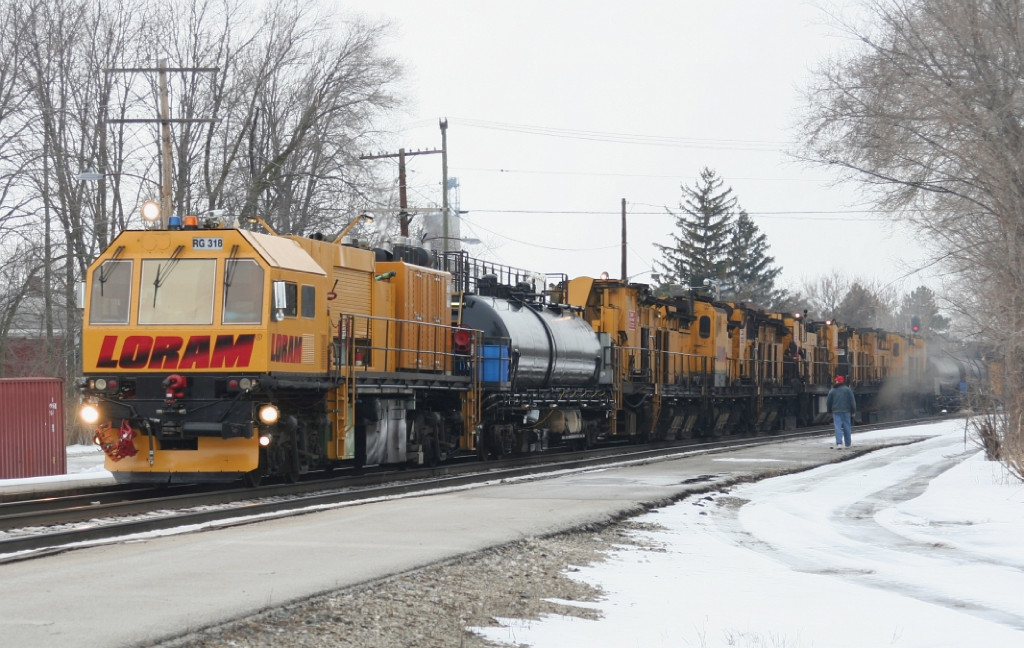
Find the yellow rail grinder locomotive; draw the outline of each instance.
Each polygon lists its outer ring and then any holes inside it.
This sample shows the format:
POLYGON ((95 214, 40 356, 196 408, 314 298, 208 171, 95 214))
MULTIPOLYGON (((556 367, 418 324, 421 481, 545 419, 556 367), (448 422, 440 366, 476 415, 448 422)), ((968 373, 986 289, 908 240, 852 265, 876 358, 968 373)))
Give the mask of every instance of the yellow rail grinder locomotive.
POLYGON ((345 460, 363 464, 438 461, 452 451, 473 451, 472 425, 477 415, 470 332, 451 327, 446 273, 370 251, 317 238, 269 235, 239 229, 201 228, 193 216, 182 229, 123 231, 88 270, 84 304, 83 341, 83 419, 96 422, 96 440, 108 454, 106 466, 119 480, 156 482, 248 478, 252 483, 275 473, 289 478, 345 460), (461 352, 452 351, 456 334, 461 352))

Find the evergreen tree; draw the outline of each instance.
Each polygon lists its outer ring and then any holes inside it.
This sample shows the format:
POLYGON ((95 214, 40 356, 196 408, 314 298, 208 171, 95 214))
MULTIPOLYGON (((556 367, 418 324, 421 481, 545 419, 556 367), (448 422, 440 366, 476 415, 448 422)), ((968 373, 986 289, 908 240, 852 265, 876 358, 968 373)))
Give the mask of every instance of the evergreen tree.
POLYGON ((807 297, 799 291, 792 291, 784 289, 778 289, 772 302, 765 304, 768 310, 785 314, 799 314, 803 317, 813 317, 812 306, 807 297))
POLYGON ((854 282, 841 302, 834 316, 841 323, 856 327, 877 327, 886 318, 888 311, 882 299, 868 288, 864 286, 859 282, 854 282))
POLYGON ((722 284, 722 296, 733 301, 748 301, 767 306, 780 299, 781 295, 775 286, 775 281, 782 270, 774 266, 774 257, 768 255, 769 248, 766 235, 762 233, 746 211, 741 210, 733 226, 728 248, 729 265, 726 277, 722 284))
POLYGON ((686 284, 699 287, 706 278, 714 281, 722 298, 734 301, 748 301, 767 306, 781 299, 783 294, 775 288, 775 281, 782 270, 774 266, 774 258, 769 256, 767 238, 744 210, 736 216, 737 200, 730 188, 723 188, 724 181, 711 169, 705 167, 693 187, 682 186, 683 199, 680 205, 682 213, 673 213, 678 231, 672 235, 672 245, 655 244, 664 257, 654 265, 663 273, 663 284, 686 284))
POLYGON ((931 332, 945 330, 949 325, 949 319, 939 314, 934 292, 926 286, 920 286, 916 289, 903 297, 900 313, 900 320, 902 325, 908 328, 910 327, 912 318, 917 317, 920 327, 919 333, 927 338, 931 332))
POLYGON ((682 186, 683 199, 680 205, 681 213, 668 212, 675 217, 678 233, 672 233, 672 245, 655 244, 662 254, 664 259, 655 262, 655 266, 662 271, 664 283, 700 285, 705 278, 720 282, 725 278, 729 265, 727 257, 729 249, 730 226, 736 203, 731 188, 722 189, 724 183, 713 170, 704 167, 697 182, 693 188, 682 186))

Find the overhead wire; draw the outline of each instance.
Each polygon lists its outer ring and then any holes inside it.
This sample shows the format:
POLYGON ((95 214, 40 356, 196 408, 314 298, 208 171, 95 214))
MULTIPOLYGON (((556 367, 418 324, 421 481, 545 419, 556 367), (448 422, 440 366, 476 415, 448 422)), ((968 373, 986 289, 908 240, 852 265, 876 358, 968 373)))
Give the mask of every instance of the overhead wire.
POLYGON ((471 228, 485 231, 492 235, 514 243, 530 246, 534 248, 556 251, 597 251, 613 249, 619 245, 609 245, 584 248, 570 248, 540 245, 533 241, 522 240, 514 238, 481 225, 462 216, 461 219, 463 223, 470 225, 471 228))
MULTIPOLYGON (((878 210, 834 210, 780 211, 759 211, 743 210, 750 216, 773 218, 789 218, 801 220, 835 221, 840 219, 824 217, 824 215, 844 216, 856 214, 880 214, 885 212, 878 210), (823 215, 817 218, 812 215, 823 215)), ((512 214, 533 215, 592 215, 597 216, 620 215, 622 211, 604 210, 568 210, 546 209, 497 209, 473 208, 472 213, 512 214)), ((628 213, 635 215, 654 215, 661 216, 668 215, 668 211, 637 211, 628 213)), ((884 217, 864 218, 858 220, 883 222, 890 219, 884 217)), ((672 210, 676 208, 665 207, 666 210, 672 210)))
MULTIPOLYGON (((449 123, 466 127, 550 137, 622 144, 707 149, 716 149, 764 152, 781 151, 792 142, 682 137, 596 131, 454 117, 448 119, 449 123)), ((829 210, 812 210, 746 211, 753 218, 833 222, 853 216, 860 216, 856 220, 868 222, 883 222, 889 218, 874 215, 882 212, 870 209, 833 209, 829 210)), ((568 175, 603 177, 620 177, 678 179, 678 174, 655 174, 497 168, 453 168, 452 171, 472 171, 505 174, 568 175)), ((617 210, 507 209, 473 208, 473 214, 553 215, 573 216, 578 215, 605 216, 622 214, 617 210)), ((470 229, 477 229, 510 242, 550 251, 603 251, 618 248, 620 244, 581 248, 569 248, 538 244, 532 241, 520 240, 463 218, 470 229)), ((633 210, 638 203, 630 203, 629 216, 663 216, 672 214, 677 208, 661 205, 645 205, 655 210, 633 210)), ((786 182, 790 181, 811 182, 826 182, 809 178, 736 178, 732 180, 786 182)), ((417 122, 409 127, 424 126, 431 122, 417 122)), ((492 246, 486 245, 493 254, 492 246)))
MULTIPOLYGON (((680 174, 661 174, 587 171, 518 169, 469 167, 450 167, 450 171, 477 172, 508 174, 563 175, 603 177, 620 177, 666 179, 680 180, 680 174)), ((745 177, 730 177, 730 181, 758 181, 781 182, 812 182, 819 183, 828 182, 827 180, 812 178, 767 178, 745 177)))
POLYGON ((449 122, 468 127, 522 133, 542 136, 637 145, 649 145, 688 148, 705 148, 773 152, 778 151, 791 144, 790 142, 724 139, 715 139, 606 132, 510 123, 464 118, 449 118, 449 122))
MULTIPOLYGON (((467 127, 514 132, 544 136, 628 144, 705 148, 721 148, 733 150, 777 151, 793 142, 731 139, 719 139, 620 133, 503 122, 451 116, 447 121, 467 127)), ((792 210, 760 211, 744 210, 751 217, 808 221, 834 221, 846 216, 881 214, 886 212, 870 209, 831 209, 827 210, 792 210)), ((494 168, 462 168, 461 170, 494 173, 550 175, 574 175, 602 177, 637 177, 671 179, 678 178, 678 174, 649 174, 560 170, 545 170, 494 168)), ((497 209, 473 208, 474 213, 537 215, 618 215, 620 211, 537 209, 497 209)), ((824 182, 828 180, 807 178, 733 178, 741 181, 824 182)), ((660 211, 630 211, 636 215, 664 215, 675 207, 648 205, 660 211)), ((434 123, 427 119, 407 124, 406 128, 418 128, 434 123)), ((890 218, 881 216, 857 218, 865 222, 884 222, 890 218)), ((454 166, 451 171, 460 170, 454 166)))

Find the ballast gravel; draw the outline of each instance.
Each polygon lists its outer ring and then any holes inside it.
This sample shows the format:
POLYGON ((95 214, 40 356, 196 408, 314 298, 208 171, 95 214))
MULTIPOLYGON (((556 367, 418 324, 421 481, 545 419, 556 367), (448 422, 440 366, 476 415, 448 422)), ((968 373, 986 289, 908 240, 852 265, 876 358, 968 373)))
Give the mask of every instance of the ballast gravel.
POLYGON ((606 526, 582 529, 542 538, 531 538, 358 586, 325 594, 159 644, 157 648, 328 648, 350 647, 369 648, 491 648, 508 645, 486 641, 471 630, 475 627, 498 626, 498 618, 536 619, 553 614, 599 619, 598 610, 585 604, 597 601, 603 592, 569 577, 574 570, 604 560, 612 549, 626 547, 659 551, 634 531, 653 528, 630 519, 606 526), (569 601, 583 605, 567 605, 558 601, 569 601))

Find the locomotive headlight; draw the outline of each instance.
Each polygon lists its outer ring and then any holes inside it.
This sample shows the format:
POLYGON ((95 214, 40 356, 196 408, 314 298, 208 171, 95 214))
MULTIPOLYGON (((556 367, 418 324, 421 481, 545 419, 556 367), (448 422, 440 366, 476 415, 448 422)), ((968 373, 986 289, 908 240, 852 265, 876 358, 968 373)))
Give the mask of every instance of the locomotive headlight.
POLYGON ((263 434, 259 436, 259 443, 261 447, 268 447, 272 442, 272 435, 268 434, 263 434))
POLYGON ((160 206, 156 201, 150 200, 143 203, 141 207, 141 214, 145 221, 149 223, 157 222, 160 218, 160 206))
POLYGON ((260 407, 258 414, 261 422, 268 425, 277 422, 279 415, 279 411, 277 407, 273 405, 268 404, 260 407))
POLYGON ((97 378, 94 383, 94 388, 101 391, 107 389, 107 383, 106 379, 102 378, 97 378))
POLYGON ((247 391, 251 389, 253 385, 253 381, 249 378, 241 378, 238 383, 240 389, 247 391))
POLYGON ((87 424, 95 424, 98 420, 100 416, 99 409, 94 404, 86 403, 80 407, 79 415, 83 422, 87 424))

